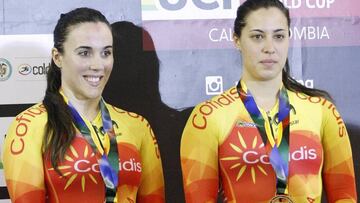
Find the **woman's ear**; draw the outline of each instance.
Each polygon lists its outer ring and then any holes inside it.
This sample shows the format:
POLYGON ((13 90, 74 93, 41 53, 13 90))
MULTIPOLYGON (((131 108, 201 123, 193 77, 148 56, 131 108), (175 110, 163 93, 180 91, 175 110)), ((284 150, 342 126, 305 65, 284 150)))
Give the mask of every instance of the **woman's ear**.
POLYGON ((233 33, 233 40, 237 49, 241 51, 241 47, 240 38, 236 33, 233 33))
POLYGON ((56 66, 60 68, 62 67, 62 57, 60 53, 57 49, 58 48, 52 48, 51 52, 52 58, 56 66))

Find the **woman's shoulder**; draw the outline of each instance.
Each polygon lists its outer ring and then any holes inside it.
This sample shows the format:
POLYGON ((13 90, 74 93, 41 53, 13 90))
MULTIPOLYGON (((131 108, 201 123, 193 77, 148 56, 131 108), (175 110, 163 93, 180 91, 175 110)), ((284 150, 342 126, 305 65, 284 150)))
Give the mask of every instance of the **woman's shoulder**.
POLYGON ((30 146, 34 147, 39 146, 40 148, 42 141, 43 137, 46 123, 47 123, 47 115, 46 110, 43 104, 39 103, 32 106, 22 112, 15 117, 12 122, 6 134, 5 145, 9 145, 12 151, 21 151, 25 149, 25 147, 30 146))
POLYGON ((110 104, 106 104, 108 108, 110 114, 113 121, 122 123, 122 125, 125 125, 129 127, 149 127, 150 125, 146 118, 143 116, 137 113, 125 110, 118 107, 116 107, 110 104))
POLYGON ((46 125, 47 119, 47 112, 45 107, 42 103, 38 103, 28 108, 20 113, 14 118, 13 123, 14 124, 21 125, 29 127, 41 127, 45 125, 46 125))
POLYGON ((340 119, 340 114, 337 109, 335 104, 330 100, 322 96, 311 96, 304 93, 296 92, 290 92, 289 96, 291 105, 295 108, 296 111, 300 111, 304 113, 311 114, 312 116, 319 115, 322 117, 320 118, 327 120, 327 118, 331 117, 335 117, 336 119, 340 119))
POLYGON ((194 110, 197 111, 217 112, 220 111, 230 108, 235 105, 236 107, 236 103, 240 98, 238 94, 237 90, 235 86, 232 87, 217 95, 211 98, 196 105, 194 110))
POLYGON ((305 93, 299 92, 288 91, 289 97, 293 102, 301 103, 303 105, 308 105, 322 107, 326 108, 330 108, 334 106, 334 103, 328 99, 322 96, 312 96, 305 93))

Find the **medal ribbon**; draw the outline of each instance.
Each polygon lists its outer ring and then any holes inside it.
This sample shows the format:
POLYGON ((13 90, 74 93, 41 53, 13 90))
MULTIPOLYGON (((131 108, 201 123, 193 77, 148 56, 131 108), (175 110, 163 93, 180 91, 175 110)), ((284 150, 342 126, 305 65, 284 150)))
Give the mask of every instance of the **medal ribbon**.
POLYGON ((100 101, 100 107, 102 122, 105 133, 109 136, 110 140, 110 150, 107 156, 105 148, 102 156, 96 146, 91 136, 91 131, 87 126, 85 122, 69 101, 68 105, 76 127, 91 146, 92 149, 96 156, 100 169, 101 174, 103 178, 106 188, 106 203, 110 203, 114 202, 119 181, 118 182, 119 162, 117 144, 115 133, 113 127, 111 118, 108 110, 102 98, 100 101))
MULTIPOLYGON (((275 138, 281 140, 280 145, 276 140, 273 145, 269 155, 270 162, 276 174, 277 180, 276 189, 277 187, 277 194, 285 194, 287 187, 287 180, 289 173, 289 144, 288 146, 289 138, 289 133, 290 129, 289 125, 290 117, 290 105, 286 89, 282 87, 279 94, 279 106, 278 119, 278 123, 281 124, 283 130, 281 135, 275 138)), ((241 80, 237 86, 237 90, 240 97, 246 109, 250 115, 253 121, 256 125, 258 130, 265 145, 266 145, 268 140, 265 128, 265 121, 260 111, 257 106, 255 100, 248 89, 246 93, 241 86, 241 80)))

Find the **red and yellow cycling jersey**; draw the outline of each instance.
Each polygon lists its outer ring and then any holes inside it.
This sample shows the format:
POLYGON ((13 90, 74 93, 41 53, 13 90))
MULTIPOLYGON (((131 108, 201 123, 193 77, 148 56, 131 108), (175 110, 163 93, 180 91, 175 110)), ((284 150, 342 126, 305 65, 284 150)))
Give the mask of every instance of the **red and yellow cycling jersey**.
MULTIPOLYGON (((270 163, 267 151, 271 142, 264 143, 256 126, 239 97, 236 87, 232 87, 224 93, 196 106, 188 120, 182 136, 181 147, 181 160, 185 194, 187 203, 193 203, 216 202, 220 183, 224 191, 226 202, 261 203, 268 203, 276 192, 276 175, 270 163)), ((299 93, 287 91, 291 108, 290 116, 288 193, 295 202, 321 203, 322 188, 324 184, 328 202, 357 202, 352 153, 348 135, 343 120, 333 104, 324 98, 318 97, 312 97, 299 93)), ((266 112, 260 109, 268 130, 271 126, 276 135, 279 128, 276 115, 278 111, 277 103, 270 112, 266 112)))
MULTIPOLYGON (((47 121, 47 112, 42 104, 37 104, 18 115, 13 122, 9 129, 5 139, 3 156, 5 177, 11 200, 18 203, 31 202, 49 202, 53 203, 88 202, 98 203, 105 201, 105 186, 100 172, 98 163, 90 145, 82 135, 78 133, 67 150, 64 160, 60 162, 58 168, 64 176, 62 177, 54 170, 48 157, 43 152, 42 147, 45 126, 47 121)), ((112 120, 116 137, 119 155, 119 184, 115 202, 164 202, 164 183, 160 155, 156 139, 148 122, 142 116, 116 108, 106 103, 112 120)), ((101 144, 108 150, 110 144, 109 137, 105 134, 102 126, 101 113, 99 112, 98 116, 91 122, 83 118, 91 133, 92 138, 101 153, 104 153, 101 144)))

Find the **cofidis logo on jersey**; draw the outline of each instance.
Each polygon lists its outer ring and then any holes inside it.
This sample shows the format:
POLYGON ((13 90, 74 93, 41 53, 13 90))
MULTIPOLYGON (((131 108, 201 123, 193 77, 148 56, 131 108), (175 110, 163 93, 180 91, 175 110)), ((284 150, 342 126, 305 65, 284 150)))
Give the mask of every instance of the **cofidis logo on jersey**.
POLYGON ((242 1, 239 0, 142 0, 142 20, 176 20, 199 19, 230 19, 234 18, 236 14, 236 10, 242 1))
POLYGON ((4 81, 8 79, 11 75, 12 71, 12 69, 11 65, 9 61, 3 58, 0 58, 0 81, 4 81))

